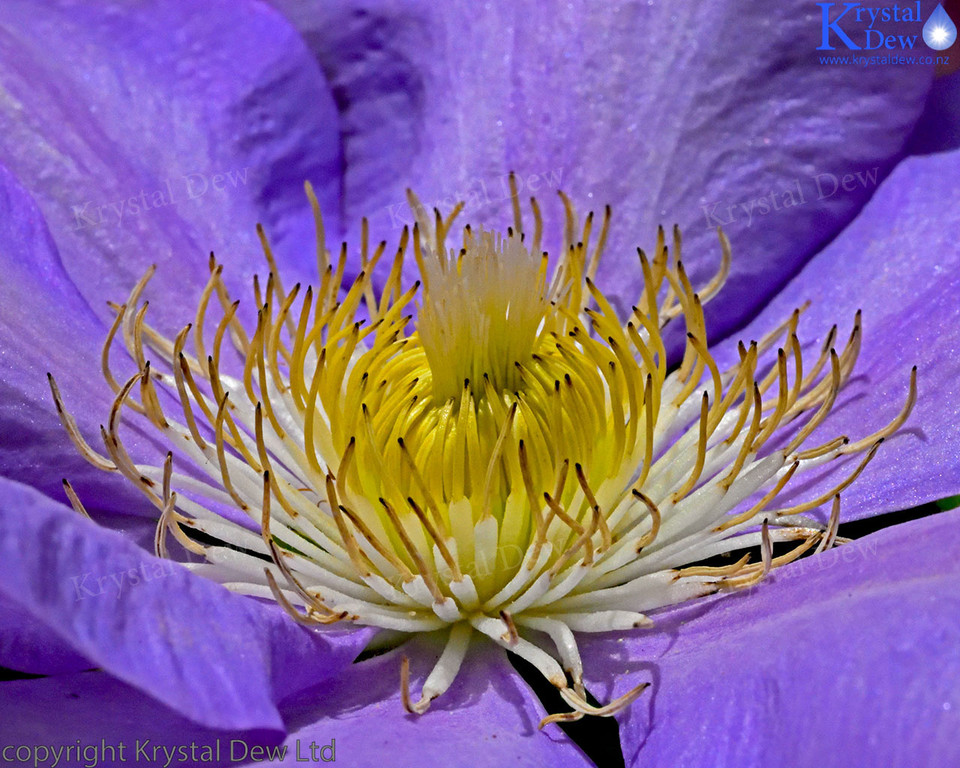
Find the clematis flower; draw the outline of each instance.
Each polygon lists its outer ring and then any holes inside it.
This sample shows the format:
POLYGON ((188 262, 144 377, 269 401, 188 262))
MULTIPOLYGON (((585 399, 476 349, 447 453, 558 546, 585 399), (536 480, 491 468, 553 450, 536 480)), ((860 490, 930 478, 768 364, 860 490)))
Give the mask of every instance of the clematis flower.
MULTIPOLYGON (((862 308, 860 355, 821 355, 825 385, 805 389, 775 360, 766 439, 798 402, 821 414, 809 446, 849 434, 852 447, 870 451, 878 434, 894 433, 842 497, 845 519, 899 509, 957 492, 955 192, 960 155, 906 159, 875 191, 870 180, 893 167, 921 111, 930 75, 921 68, 852 72, 820 66, 808 52, 806 8, 777 4, 778 36, 736 29, 736 54, 715 33, 732 26, 733 10, 622 6, 596 22, 597 35, 584 39, 576 12, 539 7, 481 15, 457 7, 287 8, 323 69, 282 17, 260 5, 210 4, 200 16, 172 2, 135 10, 10 2, 4 6, 2 177, 4 283, 0 315, 3 444, 1 526, 2 665, 45 677, 3 683, 4 747, 53 747, 77 744, 64 764, 83 764, 80 746, 167 748, 182 763, 252 761, 286 735, 287 761, 313 744, 349 764, 448 762, 459 748, 472 766, 519 756, 527 764, 587 765, 584 755, 557 730, 535 731, 543 709, 494 643, 506 643, 550 674, 538 629, 564 631, 503 602, 495 627, 462 658, 456 637, 424 634, 445 618, 428 606, 406 619, 431 621, 412 643, 353 664, 374 633, 363 628, 318 631, 299 626, 276 606, 235 594, 183 567, 148 555, 134 542, 156 518, 135 487, 151 492, 174 536, 190 526, 238 549, 208 549, 233 588, 298 604, 308 620, 368 618, 457 581, 429 518, 445 483, 397 443, 391 474, 372 471, 377 452, 349 438, 389 427, 322 394, 332 447, 314 452, 319 482, 303 488, 286 476, 295 433, 277 398, 292 379, 273 378, 282 333, 294 367, 319 368, 297 336, 310 307, 283 286, 310 284, 317 239, 300 184, 312 181, 327 233, 346 233, 349 254, 363 252, 369 230, 389 229, 408 183, 428 202, 467 197, 473 234, 457 242, 491 264, 467 292, 444 271, 444 221, 418 223, 424 291, 417 325, 428 370, 456 394, 476 361, 473 319, 510 321, 497 337, 522 346, 544 328, 574 333, 581 355, 621 365, 605 386, 622 392, 637 434, 620 434, 606 404, 596 409, 612 427, 599 452, 670 474, 679 510, 715 456, 701 426, 723 430, 709 369, 741 371, 743 402, 765 411, 745 385, 751 348, 812 299, 784 336, 784 360, 810 359, 862 308), (441 555, 408 582, 345 585, 375 592, 382 603, 307 599, 306 577, 332 590, 327 546, 309 548, 293 512, 332 493, 333 534, 358 558, 376 559, 367 501, 392 520, 406 500, 441 555), (557 178, 583 208, 613 204, 595 285, 582 278, 598 250, 562 208, 543 205, 545 243, 561 246, 563 271, 555 284, 544 279, 528 217, 513 218, 511 194, 492 194, 512 166, 525 188, 557 178), (652 378, 677 342, 667 335, 653 365, 634 376, 613 331, 638 300, 636 355, 658 337, 653 294, 641 291, 645 271, 671 283, 688 326, 684 364, 662 381, 652 378), (747 218, 751 200, 859 171, 869 181, 859 189, 785 207, 763 223, 747 218), (676 443, 661 435, 663 465, 644 459, 654 383, 686 390, 676 443), (223 306, 214 339, 179 367, 183 325, 204 302, 223 306), (733 247, 728 284, 700 314, 692 292, 718 264, 717 210, 733 247), (204 459, 181 463, 185 435, 204 445, 223 492, 205 494, 211 516, 181 505, 201 487, 204 459), (255 221, 263 221, 277 267, 252 307, 226 298, 247 296, 258 270, 255 221), (119 370, 120 403, 134 390, 147 418, 119 420, 100 369, 119 370), (66 437, 46 389, 45 371, 53 372, 67 425, 87 457, 133 482, 89 469, 66 437), (684 225, 683 271, 652 238, 662 218, 684 225), (573 298, 558 318, 546 308, 567 300, 554 286, 580 287, 597 302, 592 319, 573 298), (245 366, 261 410, 227 411, 245 366), (63 476, 80 506, 124 534, 95 526, 63 505, 63 476), (913 365, 919 366, 917 405, 906 425, 899 424, 913 365), (248 349, 236 383, 225 378, 231 335, 241 350, 248 349), (113 328, 132 350, 102 362, 101 344, 113 328), (565 52, 575 39, 580 51, 543 69, 536 64, 550 42, 565 52), (438 692, 450 685, 419 718, 409 691, 438 692), (339 487, 335 472, 349 459, 366 474, 339 487), (616 339, 594 348, 586 337, 589 319, 616 339), (498 243, 482 230, 507 220, 515 235, 498 243), (270 294, 293 327, 260 311, 270 294), (730 343, 710 344, 765 307, 730 343), (263 575, 261 551, 287 566, 263 575), (362 231, 349 229, 362 214, 379 212, 362 231), (653 255, 645 268, 632 249, 639 242, 653 255), (159 434, 179 449, 172 465, 159 434), (210 247, 224 265, 210 270, 210 247)), ((956 515, 948 513, 895 528, 776 570, 755 589, 701 600, 655 617, 655 627, 579 642, 583 689, 569 643, 554 651, 572 670, 567 703, 589 712, 584 690, 615 706, 627 763, 830 762, 850 755, 937 764, 955 760, 956 692, 956 515)), ((607 502, 603 481, 627 472, 615 461, 596 477, 570 464, 565 482, 540 511, 561 521, 578 493, 589 523, 566 551, 574 562, 605 536, 596 507, 634 515, 638 538, 649 537, 660 510, 640 487, 631 507, 607 502)), ((400 332, 400 266, 380 284, 344 261, 339 323, 350 337, 354 307, 400 332)), ((826 496, 857 466, 832 462, 776 502, 786 509, 826 496)), ((532 435, 506 470, 524 500, 552 473, 534 464, 532 435)), ((415 558, 400 525, 379 557, 395 567, 415 558)), ((739 522, 769 559, 773 526, 757 530, 761 506, 739 522)), ((522 411, 519 399, 485 435, 487 452, 506 451, 503 425, 522 411)), ((584 622, 642 621, 599 604, 583 600, 584 622)), ((742 569, 688 571, 688 584, 763 575, 742 569)), ((468 481, 493 495, 503 482, 484 464, 468 481)), ((824 517, 802 524, 811 545, 834 530, 824 517)), ((589 418, 579 414, 551 438, 572 442, 589 418)), ((373 370, 331 345, 343 374, 373 370)), ((525 534, 535 547, 548 522, 530 517, 525 534)), ((790 452, 802 419, 778 447, 790 452)), ((727 510, 689 504, 698 517, 727 510)), ((844 452, 838 443, 810 460, 844 452)), ((778 480, 792 472, 781 456, 778 480)))

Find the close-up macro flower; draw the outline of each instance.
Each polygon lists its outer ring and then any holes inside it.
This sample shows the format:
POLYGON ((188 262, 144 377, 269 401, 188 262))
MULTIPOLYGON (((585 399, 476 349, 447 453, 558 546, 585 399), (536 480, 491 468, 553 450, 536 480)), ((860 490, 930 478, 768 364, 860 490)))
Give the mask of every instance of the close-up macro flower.
POLYGON ((237 765, 679 767, 960 765, 960 144, 960 7, 932 2, 570 2, 427 3, 417 0, 5 0, 0 6, 0 766, 237 765))

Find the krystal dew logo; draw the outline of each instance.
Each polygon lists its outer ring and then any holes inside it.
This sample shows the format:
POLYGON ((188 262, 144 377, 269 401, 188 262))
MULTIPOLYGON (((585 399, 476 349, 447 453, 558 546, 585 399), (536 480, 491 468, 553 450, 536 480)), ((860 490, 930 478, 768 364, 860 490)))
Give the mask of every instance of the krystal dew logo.
POLYGON ((860 2, 833 3, 829 2, 817 3, 821 10, 821 41, 817 51, 835 51, 838 47, 853 51, 909 51, 916 48, 920 36, 929 48, 940 52, 953 45, 957 37, 957 27, 941 5, 937 5, 921 28, 917 27, 916 34, 911 34, 912 25, 923 22, 920 0, 912 3, 875 7, 866 7, 860 2), (897 25, 894 30, 889 29, 891 24, 897 25))

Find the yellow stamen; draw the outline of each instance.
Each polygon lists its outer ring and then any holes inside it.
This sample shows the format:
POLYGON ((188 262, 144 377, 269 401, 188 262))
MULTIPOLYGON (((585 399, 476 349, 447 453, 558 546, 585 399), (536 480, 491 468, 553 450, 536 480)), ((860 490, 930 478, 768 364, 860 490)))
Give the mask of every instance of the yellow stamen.
MULTIPOLYGON (((546 717, 542 724, 615 714, 640 694, 643 684, 604 707, 588 704, 573 633, 648 627, 645 612, 697 596, 748 587, 815 546, 821 550, 837 541, 840 495, 874 456, 882 440, 904 425, 917 397, 915 368, 903 408, 882 430, 852 442, 844 435, 807 448, 807 439, 825 424, 840 388, 850 378, 862 341, 860 312, 842 352, 835 352, 836 326, 828 333, 814 366, 805 366, 798 326, 802 308, 758 343, 739 344, 739 362, 722 372, 710 350, 703 303, 719 291, 730 269, 730 244, 721 232, 718 274, 698 292, 684 270, 679 229, 669 245, 661 227, 650 259, 638 250, 643 285, 630 316, 622 319, 594 280, 611 230, 610 207, 597 227, 591 212, 580 227, 572 200, 560 192, 565 224, 555 264, 541 249, 544 217, 532 199, 533 237, 525 227, 516 178, 510 174, 513 225, 506 236, 464 225, 461 236, 452 232, 462 204, 445 217, 407 192, 417 223, 402 232, 392 263, 379 266, 388 244, 371 245, 369 221, 361 223, 359 275, 346 282, 349 249, 344 243, 333 266, 316 195, 306 184, 317 235, 318 286, 285 288, 265 230, 257 229, 269 270, 264 286, 254 277, 257 323, 251 334, 214 258, 193 319, 172 341, 148 326, 142 294, 155 269, 151 266, 116 312, 98 363, 115 398, 102 436, 106 457, 90 446, 67 411, 52 375, 49 383, 62 424, 82 455, 100 469, 122 473, 160 510, 155 547, 166 555, 166 534, 215 563, 223 547, 201 547, 188 532, 201 531, 230 545, 233 588, 273 597, 295 621, 311 626, 347 621, 411 633, 448 628, 447 644, 416 702, 409 691, 409 664, 402 662, 401 695, 407 711, 422 713, 454 680, 475 630, 533 663, 558 689, 573 711, 546 717), (854 470, 828 493, 774 509, 795 476, 847 453, 865 454, 854 470), (171 448, 161 468, 135 465, 118 435, 123 409, 141 413, 171 448), (688 334, 679 367, 670 373, 662 328, 682 316, 688 334), (138 371, 121 386, 110 369, 110 350, 120 335, 138 371), (716 567, 688 564, 760 544, 761 562, 716 567), (262 533, 253 546, 249 530, 218 518, 211 508, 229 499, 262 533), (826 527, 790 518, 832 500, 834 507, 826 527), (525 634, 540 629, 553 639, 564 667, 525 634), (210 486, 173 471, 174 454, 210 478, 210 486), (404 285, 404 258, 410 244, 420 280, 404 285), (209 351, 205 345, 207 315, 221 309, 209 351), (774 542, 795 542, 791 550, 774 558, 774 542), (160 408, 165 388, 180 408, 160 408), (241 365, 223 347, 231 342, 241 365)), ((64 490, 79 513, 86 511, 67 481, 64 490)))

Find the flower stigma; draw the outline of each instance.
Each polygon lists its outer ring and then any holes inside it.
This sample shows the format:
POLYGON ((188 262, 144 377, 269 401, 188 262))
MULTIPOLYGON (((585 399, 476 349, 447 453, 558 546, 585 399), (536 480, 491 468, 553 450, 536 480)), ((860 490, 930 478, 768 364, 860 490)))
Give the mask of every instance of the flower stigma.
MULTIPOLYGON (((559 258, 542 251, 543 220, 532 198, 533 232, 526 230, 514 183, 513 225, 505 235, 464 225, 448 245, 463 204, 431 221, 414 195, 409 194, 417 222, 389 255, 385 241, 371 250, 364 220, 357 278, 347 280, 348 247, 329 253, 319 204, 307 184, 317 230, 318 286, 285 290, 266 235, 258 228, 270 272, 265 284, 253 280, 256 325, 242 323, 214 259, 192 323, 170 339, 148 325, 142 294, 155 269, 150 268, 121 305, 104 344, 100 366, 116 397, 101 433, 105 454, 84 440, 50 376, 57 412, 77 448, 96 467, 128 477, 159 510, 155 553, 166 557, 168 535, 206 562, 189 566, 239 593, 276 600, 298 623, 314 626, 349 622, 407 633, 444 632, 444 648, 416 698, 411 692, 407 659, 400 664, 402 699, 408 711, 421 714, 455 679, 476 633, 527 660, 557 688, 572 712, 546 716, 541 724, 619 712, 644 690, 646 683, 601 707, 588 703, 576 635, 650 627, 648 612, 706 595, 752 587, 773 568, 836 544, 841 494, 909 415, 916 397, 916 369, 912 370, 906 403, 884 429, 854 440, 842 435, 808 446, 852 372, 862 340, 859 312, 846 343, 838 346, 836 325, 812 356, 796 335, 802 307, 761 341, 739 346, 739 362, 721 371, 708 348, 703 304, 719 292, 730 268, 730 245, 719 231, 720 269, 709 283, 696 291, 683 268, 681 234, 660 231, 651 257, 637 249, 643 288, 627 318, 620 317, 594 281, 610 227, 610 207, 598 223, 591 212, 582 223, 564 193, 565 224, 559 258), (170 451, 159 465, 135 463, 118 434, 123 415, 132 410, 148 420, 170 451), (803 501, 781 501, 793 477, 853 454, 835 488, 803 501), (688 333, 680 364, 671 370, 662 329, 681 319, 688 333), (119 334, 137 370, 121 383, 112 372, 109 354, 119 334), (702 565, 708 558, 760 546, 760 561, 744 555, 723 566, 702 565), (825 503, 833 506, 826 525, 804 515, 825 503), (413 258, 420 280, 406 284, 403 264, 413 258), (774 543, 793 543, 776 557, 774 543)), ((83 506, 64 480, 73 507, 83 506)))

